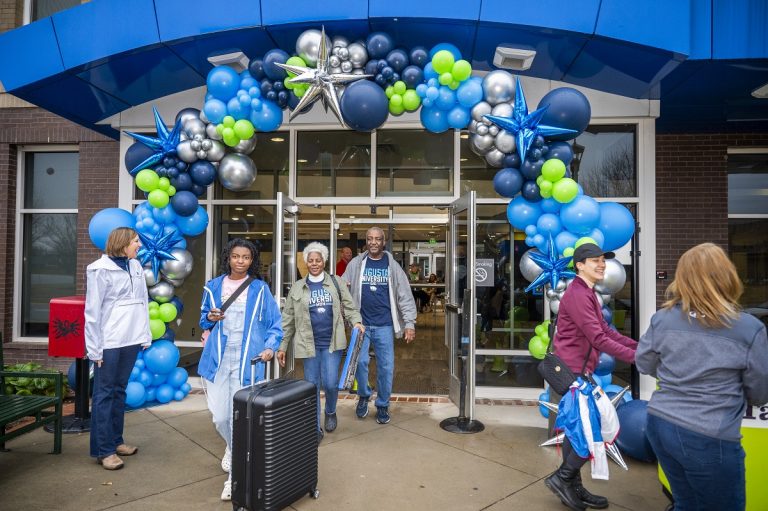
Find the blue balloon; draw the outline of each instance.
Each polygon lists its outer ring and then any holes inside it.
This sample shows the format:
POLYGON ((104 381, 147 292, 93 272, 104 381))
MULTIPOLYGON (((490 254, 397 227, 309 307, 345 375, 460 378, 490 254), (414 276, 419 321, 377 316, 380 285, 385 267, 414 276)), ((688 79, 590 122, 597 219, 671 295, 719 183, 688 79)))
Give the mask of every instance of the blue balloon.
POLYGON ((538 232, 536 225, 532 224, 525 227, 524 231, 526 235, 526 236, 531 237, 535 236, 538 232))
POLYGON ((215 124, 221 123, 227 112, 227 106, 225 102, 215 98, 214 98, 205 102, 203 109, 204 112, 209 121, 215 124))
MULTIPOLYGON (((608 397, 612 399, 619 393, 623 390, 623 387, 615 384, 610 384, 603 388, 608 397)), ((617 408, 623 404, 629 402, 633 400, 630 391, 624 393, 621 400, 617 404, 617 408)))
POLYGON ((604 236, 601 230, 597 228, 593 228, 586 236, 591 238, 595 240, 597 245, 602 248, 604 245, 604 236))
POLYGON ((154 374, 152 380, 151 386, 157 387, 158 386, 166 382, 167 376, 164 374, 154 374))
POLYGON ((524 198, 530 202, 541 202, 542 198, 539 187, 535 181, 525 181, 521 190, 521 194, 524 198))
POLYGON ((180 367, 176 367, 168 374, 167 379, 167 383, 175 388, 179 388, 183 384, 187 382, 188 377, 188 373, 185 369, 180 367))
POLYGON ((621 426, 616 444, 623 453, 638 460, 648 462, 656 462, 656 456, 646 436, 647 410, 648 401, 643 400, 633 400, 617 408, 617 413, 621 426))
POLYGON ((389 52, 386 57, 386 60, 389 66, 396 72, 401 73, 409 64, 409 59, 408 55, 404 50, 400 49, 396 49, 389 52))
POLYGON ((450 43, 439 43, 430 50, 429 55, 430 61, 436 53, 443 50, 447 50, 453 55, 455 60, 460 60, 462 57, 460 52, 458 48, 454 45, 450 43))
POLYGON ((435 102, 436 107, 446 111, 451 110, 456 103, 456 96, 455 92, 446 86, 441 86, 439 89, 439 94, 435 102))
POLYGON ((156 391, 156 387, 150 387, 146 389, 146 402, 151 402, 156 401, 156 397, 155 395, 156 391))
POLYGON ((576 234, 585 235, 589 233, 592 229, 596 227, 600 219, 600 209, 599 204, 592 198, 586 195, 582 195, 576 197, 572 202, 563 205, 560 212, 561 221, 566 229, 576 234))
POLYGON ((202 186, 207 186, 213 183, 216 177, 216 170, 212 163, 206 160, 198 160, 190 165, 188 172, 193 183, 202 186))
POLYGON ((179 390, 182 390, 185 394, 186 396, 191 390, 191 386, 188 382, 184 382, 179 388, 179 390))
POLYGON ((536 234, 532 239, 532 244, 537 248, 543 253, 547 251, 548 244, 548 240, 541 234, 536 234))
POLYGON ((558 216, 551 213, 544 213, 539 218, 537 222, 537 231, 548 239, 551 234, 553 240, 562 230, 562 225, 558 216))
POLYGON ((422 125, 429 131, 435 133, 441 133, 449 129, 447 112, 439 108, 433 107, 431 108, 423 107, 420 112, 420 117, 422 125))
POLYGON ((187 172, 181 173, 176 177, 170 179, 171 184, 176 189, 177 193, 181 191, 187 191, 191 190, 193 184, 191 176, 187 172))
POLYGON ((615 250, 623 246, 630 241, 635 229, 635 221, 630 211, 623 205, 613 202, 605 202, 600 204, 600 220, 598 226, 605 238, 602 248, 609 251, 615 250))
POLYGON ((507 208, 507 217, 511 225, 520 230, 524 230, 528 225, 535 224, 542 213, 541 208, 539 204, 530 202, 521 196, 518 196, 510 202, 507 208))
POLYGON ((128 227, 133 229, 135 226, 135 220, 133 215, 128 211, 118 208, 106 208, 96 213, 91 219, 89 223, 89 236, 93 244, 103 252, 106 248, 107 240, 110 234, 114 229, 122 227, 128 227))
POLYGON ((524 181, 520 171, 514 168, 503 168, 495 174, 493 182, 494 189, 496 193, 503 197, 511 198, 520 192, 524 181))
POLYGON ((562 231, 554 239, 557 250, 559 254, 562 254, 566 248, 570 247, 573 248, 576 242, 579 238, 578 236, 568 231, 562 231))
POLYGON ((410 62, 414 65, 418 66, 422 69, 429 62, 430 58, 428 52, 426 48, 422 46, 416 46, 411 49, 409 56, 410 62))
POLYGON ((223 65, 215 67, 208 73, 207 80, 208 91, 215 98, 225 102, 234 96, 239 88, 240 78, 237 72, 230 67, 223 65))
POLYGON ((482 100, 483 96, 482 80, 476 77, 463 81, 456 92, 457 99, 460 105, 470 109, 482 100))
POLYGON ((158 402, 164 404, 169 402, 172 400, 175 393, 175 389, 171 386, 167 384, 163 384, 156 388, 155 397, 158 402))
POLYGON ((250 119, 254 126, 258 131, 265 132, 275 131, 281 125, 283 118, 283 113, 281 108, 275 102, 267 100, 262 100, 262 108, 258 111, 252 111, 250 119))
POLYGON ((414 65, 410 65, 405 68, 402 72, 401 76, 403 81, 406 84, 407 88, 414 89, 421 84, 424 80, 424 74, 421 68, 414 65))
POLYGON ((510 167, 520 169, 522 163, 520 158, 516 151, 513 153, 505 155, 502 161, 502 165, 505 167, 510 167))
POLYGON ((541 175, 541 169, 543 165, 543 161, 537 160, 525 159, 520 167, 520 169, 524 177, 528 180, 535 182, 537 178, 541 175))
MULTIPOLYGON (((539 409, 540 413, 544 418, 548 418, 549 416, 550 410, 544 406, 540 404, 539 405, 539 409)), ((544 392, 539 395, 538 400, 541 401, 548 402, 549 400, 549 396, 548 392, 544 392)))
POLYGON ((174 400, 179 401, 183 400, 183 399, 185 396, 184 392, 180 390, 176 390, 174 393, 173 398, 174 400))
POLYGON ((188 217, 192 215, 197 211, 198 205, 198 200, 194 193, 187 191, 177 191, 170 199, 171 206, 178 215, 182 217, 188 217))
POLYGON ((139 142, 134 142, 127 150, 124 158, 125 166, 129 172, 136 169, 136 173, 144 168, 137 168, 150 157, 154 155, 156 151, 144 144, 139 142))
POLYGON ((606 306, 602 306, 601 310, 603 317, 603 319, 607 322, 605 323, 611 324, 612 322, 613 317, 613 313, 611 309, 606 306))
POLYGON ((383 32, 374 32, 369 34, 366 41, 366 46, 368 53, 370 59, 384 59, 394 48, 394 41, 389 35, 383 32))
POLYGON ((588 127, 591 115, 591 106, 585 95, 578 90, 568 87, 561 87, 552 90, 543 97, 539 103, 537 109, 547 107, 539 124, 574 130, 576 132, 550 136, 549 139, 559 141, 574 139, 588 127))
POLYGON ((151 386, 152 381, 154 376, 153 373, 145 369, 140 372, 140 373, 136 381, 146 387, 151 386))
POLYGON ((183 235, 192 236, 196 236, 204 232, 208 224, 209 220, 207 212, 202 206, 198 206, 197 210, 193 215, 186 217, 177 217, 176 224, 183 235))
MULTIPOLYGON (((594 371, 595 374, 602 376, 612 373, 615 368, 616 361, 614 357, 607 353, 601 353, 599 359, 598 364, 594 371)), ((606 386, 603 386, 603 389, 606 390, 606 386)))
POLYGON ((549 198, 542 199, 541 203, 542 211, 548 213, 558 214, 561 208, 561 204, 551 197, 549 198))
POLYGON ((387 119, 389 112, 389 101, 383 90, 374 83, 367 80, 361 80, 353 83, 347 87, 340 101, 341 110, 344 121, 351 128, 357 131, 371 131, 381 126, 387 119))
POLYGON ((432 79, 438 80, 436 79, 440 76, 439 75, 434 69, 431 62, 429 62, 425 65, 424 70, 424 78, 427 82, 428 81, 432 79))
POLYGON ((141 383, 134 381, 128 383, 125 390, 126 394, 125 402, 128 407, 137 408, 143 405, 146 399, 146 392, 145 388, 141 383))
POLYGON ((555 158, 561 160, 567 167, 573 161, 573 151, 571 145, 566 142, 551 142, 548 147, 548 151, 546 153, 546 158, 549 159, 555 158))
POLYGON ((259 59, 253 59, 249 64, 248 70, 250 75, 256 80, 259 81, 266 77, 263 68, 263 61, 259 59))
POLYGON ((181 316, 183 312, 184 308, 184 306, 182 300, 177 296, 173 296, 175 297, 171 299, 170 303, 171 303, 176 306, 177 312, 177 316, 181 316))
POLYGON ((284 51, 280 49, 271 49, 265 55, 263 61, 263 71, 267 78, 273 81, 281 80, 282 81, 287 75, 286 71, 278 66, 274 63, 279 63, 284 64, 290 56, 284 51))
MULTIPOLYGON (((78 389, 76 369, 76 362, 72 362, 68 369, 67 376, 67 380, 69 387, 77 393, 78 389)), ((92 395, 93 389, 92 381, 93 379, 93 362, 89 359, 86 365, 89 375, 89 395, 92 395)), ((133 369, 131 375, 133 377, 133 369)))
POLYGON ((248 119, 250 115, 251 111, 250 104, 250 99, 245 106, 237 97, 230 99, 227 103, 227 113, 231 116, 237 120, 248 119))
POLYGON ((145 363, 143 359, 144 358, 137 358, 134 367, 140 370, 144 368, 145 367, 145 363))
POLYGON ((153 217, 155 221, 164 224, 170 224, 174 222, 177 216, 170 204, 162 208, 156 208, 152 207, 152 211, 153 217))
MULTIPOLYGON (((129 381, 137 381, 139 377, 141 372, 141 368, 134 366, 132 369, 129 377, 129 381)), ((76 383, 75 375, 73 374, 71 378, 70 378, 68 373, 68 381, 71 388, 75 389, 74 383, 76 383)), ((70 366, 70 370, 74 368, 74 366, 70 366)))
POLYGON ((448 113, 448 123, 450 128, 457 129, 461 129, 466 128, 469 123, 471 119, 470 111, 466 108, 459 105, 455 105, 448 113))
POLYGON ((178 363, 180 356, 179 350, 172 342, 165 340, 157 340, 145 351, 144 358, 148 371, 151 371, 150 377, 155 373, 166 374, 172 371, 178 363))

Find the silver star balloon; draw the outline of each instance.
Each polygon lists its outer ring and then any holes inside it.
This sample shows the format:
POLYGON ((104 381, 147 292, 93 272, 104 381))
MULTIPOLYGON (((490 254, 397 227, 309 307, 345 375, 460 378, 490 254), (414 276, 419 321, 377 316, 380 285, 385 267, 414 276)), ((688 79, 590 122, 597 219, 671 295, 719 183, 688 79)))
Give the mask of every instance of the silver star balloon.
MULTIPOLYGON (((628 467, 615 443, 611 444, 606 444, 606 454, 621 467, 625 470, 628 470, 628 467)), ((565 434, 561 432, 540 444, 540 447, 556 445, 562 445, 565 434)), ((627 385, 610 400, 612 405, 616 407, 626 393, 631 389, 627 385)), ((558 414, 560 405, 539 400, 539 404, 545 407, 552 413, 558 414)))
POLYGON ((278 63, 276 65, 288 71, 297 75, 289 80, 290 83, 299 84, 309 84, 309 87, 289 116, 291 120, 309 106, 320 98, 327 113, 329 106, 342 125, 346 127, 341 111, 337 86, 342 86, 352 82, 372 76, 364 74, 340 73, 332 72, 330 62, 331 55, 326 45, 326 38, 323 26, 320 42, 318 59, 316 68, 278 63))

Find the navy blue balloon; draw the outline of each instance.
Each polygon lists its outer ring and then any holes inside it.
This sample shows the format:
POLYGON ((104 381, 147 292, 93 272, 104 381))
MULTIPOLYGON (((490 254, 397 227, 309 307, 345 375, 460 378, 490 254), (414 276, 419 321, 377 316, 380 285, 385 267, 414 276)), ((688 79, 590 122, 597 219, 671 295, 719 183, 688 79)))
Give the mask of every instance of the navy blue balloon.
POLYGON ((278 105, 282 108, 284 108, 287 106, 288 102, 289 95, 289 91, 283 90, 282 90, 277 93, 277 101, 278 105))
POLYGON ((585 95, 578 90, 568 87, 561 87, 552 90, 543 97, 539 103, 538 108, 548 106, 539 124, 575 130, 575 133, 571 133, 549 136, 550 140, 569 140, 575 138, 588 127, 591 115, 591 106, 585 95))
MULTIPOLYGON (((124 159, 126 168, 129 172, 155 153, 155 151, 142 143, 136 142, 127 149, 124 159)), ((139 168, 135 171, 137 172, 144 169, 139 168)))
POLYGON ((391 84, 393 84, 398 81, 400 81, 400 74, 397 72, 393 72, 393 73, 389 80, 391 84))
POLYGON ((169 169, 167 169, 166 173, 168 178, 175 178, 180 174, 179 170, 175 167, 169 169))
POLYGON ((164 334, 159 339, 174 341, 175 337, 175 331, 170 328, 166 328, 166 330, 164 334))
POLYGON ((259 59, 253 59, 249 64, 249 72, 252 77, 257 80, 261 80, 266 77, 263 67, 263 61, 259 59))
POLYGON ((183 161, 179 161, 176 165, 176 168, 180 171, 184 171, 187 169, 188 165, 187 163, 183 161))
POLYGON ((393 77, 394 73, 394 69, 391 67, 387 66, 386 65, 382 71, 381 70, 381 74, 385 79, 389 80, 393 77))
POLYGON ((561 160, 567 167, 573 159, 573 151, 569 143, 561 141, 557 141, 549 144, 546 154, 547 159, 555 158, 561 160))
POLYGON ((260 90, 262 95, 265 95, 273 90, 273 82, 268 79, 264 79, 260 84, 260 90))
POLYGON ((348 85, 341 99, 340 104, 343 118, 346 124, 357 131, 370 131, 379 127, 385 122, 388 116, 389 101, 382 89, 372 82, 365 80, 361 80, 348 85))
POLYGON ((283 82, 284 81, 273 81, 272 86, 273 90, 277 91, 277 92, 285 90, 285 86, 283 82))
POLYGON ((495 174, 493 183, 494 189, 498 194, 504 197, 511 198, 513 197, 521 191, 524 181, 523 177, 519 170, 514 168, 503 168, 495 174))
POLYGON ((291 110, 294 110, 298 104, 300 100, 292 91, 288 96, 288 100, 287 105, 291 110))
POLYGON ((373 75, 377 74, 378 70, 378 60, 369 60, 366 64, 364 69, 365 73, 365 74, 369 74, 373 75))
POLYGON ((376 66, 376 70, 379 72, 381 72, 384 68, 388 67, 388 65, 385 59, 380 59, 382 60, 375 61, 377 62, 376 66))
POLYGON ((400 49, 395 49, 388 53, 386 59, 389 66, 393 68, 396 72, 400 72, 408 66, 409 62, 409 58, 407 54, 404 50, 400 49))
POLYGON ((539 187, 535 181, 526 181, 523 185, 521 191, 523 198, 530 202, 538 202, 542 200, 539 187))
POLYGON ((273 91, 275 90, 271 90, 264 95, 266 99, 271 101, 276 102, 277 98, 277 92, 273 91))
POLYGON ((422 46, 417 46, 411 49, 409 57, 412 64, 418 66, 423 69, 430 59, 428 50, 422 46))
MULTIPOLYGON (((72 362, 68 369, 67 376, 68 383, 71 389, 78 393, 79 389, 78 388, 76 374, 76 362, 72 362)), ((85 364, 89 373, 89 395, 92 395, 93 390, 93 386, 92 382, 93 378, 92 370, 93 362, 89 360, 85 364)))
POLYGON ((183 302, 182 301, 178 296, 174 296, 169 302, 176 306, 177 312, 177 317, 179 317, 182 315, 184 308, 183 302))
MULTIPOLYGON (((595 374, 599 376, 604 376, 612 373, 615 367, 615 358, 607 353, 601 353, 599 357, 599 361, 597 366, 594 371, 595 374)), ((607 390, 604 386, 604 390, 608 391, 607 390)))
POLYGON ((521 160, 518 154, 516 152, 514 153, 505 155, 502 161, 503 167, 510 167, 514 168, 519 169, 521 164, 521 160))
POLYGON ((199 160, 191 164, 188 173, 193 183, 202 186, 207 186, 213 183, 216 177, 216 170, 211 162, 204 160, 199 160))
POLYGON ((624 454, 641 461, 650 462, 656 461, 656 456, 646 436, 647 409, 648 401, 640 400, 633 400, 617 408, 617 414, 621 427, 615 443, 624 454))
POLYGON ((525 178, 528 180, 535 181, 540 174, 541 166, 537 166, 535 161, 529 160, 531 159, 526 159, 519 168, 525 178))
POLYGON ((402 79, 405 83, 408 88, 415 89, 417 85, 421 84, 424 80, 424 76, 423 71, 420 67, 414 65, 410 65, 403 70, 401 74, 402 79))
POLYGON ((181 173, 176 177, 171 179, 171 184, 178 192, 183 191, 187 191, 191 190, 193 183, 191 176, 187 173, 181 173))
POLYGON ((191 189, 190 191, 198 197, 200 197, 206 193, 206 188, 208 187, 195 184, 193 184, 191 189))
POLYGON ((279 80, 282 81, 287 75, 285 70, 275 65, 275 63, 285 63, 289 57, 288 53, 280 49, 272 49, 265 54, 263 62, 263 71, 270 80, 275 81, 279 80))
POLYGON ((198 203, 197 195, 190 191, 177 191, 170 199, 171 204, 175 212, 180 216, 187 217, 192 215, 197 211, 198 203))
POLYGON ((375 32, 368 35, 366 42, 366 46, 368 51, 369 57, 379 59, 385 58, 388 53, 394 49, 394 41, 389 35, 383 32, 375 32))
POLYGON ((387 83, 387 81, 382 74, 377 74, 374 79, 376 84, 377 84, 381 87, 385 87, 387 83))

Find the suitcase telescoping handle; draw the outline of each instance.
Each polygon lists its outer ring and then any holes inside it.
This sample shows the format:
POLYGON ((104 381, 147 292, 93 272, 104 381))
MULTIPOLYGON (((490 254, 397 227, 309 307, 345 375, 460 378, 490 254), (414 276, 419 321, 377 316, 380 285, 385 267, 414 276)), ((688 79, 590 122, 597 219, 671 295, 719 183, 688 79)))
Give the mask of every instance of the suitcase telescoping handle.
POLYGON ((264 363, 265 365, 264 381, 270 381, 271 377, 270 375, 271 361, 264 362, 262 361, 259 355, 255 355, 251 360, 251 384, 254 385, 262 382, 256 382, 255 377, 256 369, 256 365, 260 362, 264 363))

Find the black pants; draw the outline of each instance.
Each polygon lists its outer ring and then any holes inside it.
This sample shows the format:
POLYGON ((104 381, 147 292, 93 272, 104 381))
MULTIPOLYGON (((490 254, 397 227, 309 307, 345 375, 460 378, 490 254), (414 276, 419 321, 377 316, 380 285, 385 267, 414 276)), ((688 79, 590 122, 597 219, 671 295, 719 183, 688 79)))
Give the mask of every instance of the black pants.
MULTIPOLYGON (((562 447, 563 459, 563 464, 573 469, 578 470, 588 461, 588 458, 583 458, 573 451, 570 441, 564 436, 562 447)), ((549 430, 550 434, 554 434, 556 414, 550 411, 549 418, 549 430)), ((562 397, 550 388, 550 402, 558 405, 562 397)))

